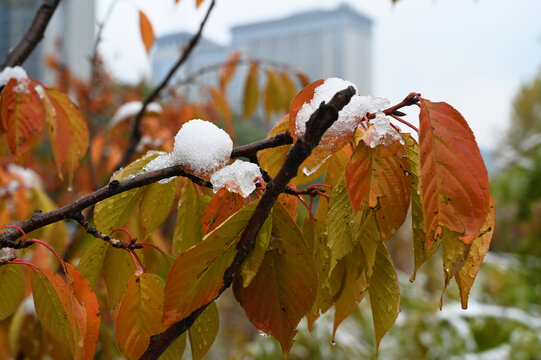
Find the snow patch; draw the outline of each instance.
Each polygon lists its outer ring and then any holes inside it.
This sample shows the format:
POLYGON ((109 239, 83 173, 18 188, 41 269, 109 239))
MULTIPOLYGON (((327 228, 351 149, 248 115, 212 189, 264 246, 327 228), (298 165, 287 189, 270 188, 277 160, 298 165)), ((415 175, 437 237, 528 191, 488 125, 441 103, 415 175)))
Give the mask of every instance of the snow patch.
POLYGON ((35 86, 35 89, 38 94, 38 97, 39 95, 40 99, 43 99, 45 96, 45 92, 44 88, 40 85, 36 85, 38 86, 35 86))
POLYGON ((23 68, 19 66, 11 67, 7 66, 1 73, 0 71, 0 86, 2 86, 6 85, 9 80, 9 79, 13 78, 20 82, 24 80, 28 79, 27 73, 26 72, 23 68))
MULTIPOLYGON (((144 104, 140 101, 131 101, 124 104, 117 110, 112 119, 109 126, 112 127, 124 120, 136 116, 141 110, 144 104)), ((147 106, 145 110, 146 113, 162 113, 162 108, 160 104, 154 102, 150 102, 147 106)))
POLYGON ((378 145, 389 145, 396 141, 400 141, 403 145, 403 140, 401 135, 396 129, 392 127, 390 122, 386 115, 380 111, 376 113, 376 117, 371 122, 371 126, 362 138, 372 149, 378 145))
POLYGON ((24 186, 28 188, 35 188, 42 189, 43 187, 42 181, 39 175, 35 171, 13 164, 9 164, 7 167, 8 172, 17 176, 20 178, 24 186))
POLYGON ((229 162, 231 153, 233 148, 233 143, 230 137, 226 132, 210 122, 199 119, 194 119, 184 124, 175 137, 175 141, 172 156, 175 163, 179 165, 183 165, 189 168, 195 176, 209 175, 220 168, 224 166, 229 162))
POLYGON ((245 198, 256 189, 256 186, 254 180, 262 176, 259 166, 253 163, 240 160, 236 160, 233 164, 224 167, 214 173, 211 177, 211 182, 213 185, 213 189, 215 193, 221 188, 225 186, 229 191, 238 193, 245 197, 245 198))

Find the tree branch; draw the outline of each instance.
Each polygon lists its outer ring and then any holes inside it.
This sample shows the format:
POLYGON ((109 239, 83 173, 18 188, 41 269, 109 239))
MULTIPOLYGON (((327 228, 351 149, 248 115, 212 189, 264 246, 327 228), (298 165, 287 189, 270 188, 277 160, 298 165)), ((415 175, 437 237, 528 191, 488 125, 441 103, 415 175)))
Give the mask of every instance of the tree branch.
POLYGON ((169 71, 167 75, 145 100, 141 109, 133 121, 130 141, 129 145, 124 154, 123 157, 117 165, 116 170, 126 165, 134 154, 142 135, 139 126, 148 105, 157 98, 159 94, 167 85, 180 66, 188 59, 201 37, 203 29, 215 4, 215 0, 212 0, 205 16, 201 23, 198 31, 192 38, 178 60, 169 71))
MULTIPOLYGON (((337 93, 328 104, 322 103, 306 124, 306 131, 304 135, 298 138, 296 142, 287 154, 285 162, 274 179, 267 184, 266 189, 247 225, 237 245, 237 253, 232 263, 225 273, 223 279, 223 285, 218 296, 231 285, 235 273, 253 248, 257 234, 270 212, 279 195, 284 191, 289 181, 296 176, 298 168, 318 144, 325 131, 337 120, 339 111, 349 102, 355 91, 352 86, 337 93)), ((147 350, 140 359, 157 359, 174 340, 188 329, 209 304, 209 302, 198 309, 184 319, 172 325, 162 333, 152 336, 147 350)))
POLYGON ((43 38, 43 35, 50 20, 61 0, 43 0, 41 5, 38 9, 30 26, 21 40, 13 49, 9 51, 6 57, 0 67, 1 72, 5 67, 10 66, 22 65, 22 64, 28 57, 43 38))

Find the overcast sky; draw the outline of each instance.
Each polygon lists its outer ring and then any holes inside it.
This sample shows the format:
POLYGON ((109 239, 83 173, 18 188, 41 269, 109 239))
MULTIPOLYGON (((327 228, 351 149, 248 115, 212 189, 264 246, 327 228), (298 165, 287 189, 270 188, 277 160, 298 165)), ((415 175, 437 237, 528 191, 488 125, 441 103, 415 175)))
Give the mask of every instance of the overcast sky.
MULTIPOLYGON (((281 17, 300 11, 317 8, 333 8, 344 2, 374 18, 375 47, 373 53, 375 78, 373 95, 388 97, 394 104, 411 91, 421 92, 424 97, 434 101, 446 101, 459 110, 470 124, 481 146, 495 148, 508 125, 512 99, 520 87, 539 72, 541 65, 541 0, 402 0, 393 7, 390 0, 218 0, 203 35, 224 44, 230 40, 229 28, 234 25, 281 17)), ((195 0, 181 0, 177 6, 173 0, 119 0, 105 29, 101 49, 109 66, 119 79, 133 81, 149 75, 149 61, 140 39, 137 9, 143 10, 153 24, 157 36, 177 30, 196 30, 211 0, 206 0, 199 11, 194 9, 195 0)), ((112 0, 99 0, 98 19, 103 19, 112 0)))

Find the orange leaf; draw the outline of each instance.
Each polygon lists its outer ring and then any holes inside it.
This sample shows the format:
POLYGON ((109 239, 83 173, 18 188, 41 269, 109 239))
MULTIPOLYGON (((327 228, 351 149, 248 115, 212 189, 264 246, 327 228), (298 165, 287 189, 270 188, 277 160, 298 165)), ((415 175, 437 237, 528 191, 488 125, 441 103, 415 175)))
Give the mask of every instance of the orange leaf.
POLYGON ((219 190, 212 198, 210 202, 205 209, 205 212, 202 218, 202 222, 203 232, 206 234, 210 232, 239 210, 243 208, 244 202, 242 195, 229 191, 224 187, 219 190))
POLYGON ((148 55, 155 39, 154 31, 151 23, 145 14, 139 9, 139 24, 142 40, 146 50, 148 55))
POLYGON ((278 202, 273 209, 272 240, 269 249, 266 253, 258 272, 248 287, 243 287, 241 276, 235 277, 233 288, 236 297, 241 304, 251 322, 261 330, 277 338, 281 344, 284 353, 288 354, 298 322, 308 313, 315 300, 317 284, 316 271, 311 252, 300 230, 285 209, 278 202))
POLYGON ((362 209, 365 202, 371 208, 376 210, 376 216, 379 228, 383 239, 387 240, 404 222, 409 207, 411 188, 411 179, 409 175, 409 166, 404 145, 395 142, 388 146, 378 145, 373 149, 360 141, 346 169, 345 176, 348 190, 354 210, 358 211, 362 209))
POLYGON ((1 120, 0 133, 6 132, 8 145, 16 161, 20 162, 24 157, 33 147, 40 137, 45 125, 44 116, 44 108, 40 97, 37 92, 33 83, 26 79, 19 82, 15 79, 10 79, 0 95, 0 114, 1 120), (26 87, 26 90, 22 91, 18 87, 26 87))
POLYGON ((257 63, 253 63, 250 67, 249 73, 247 77, 245 86, 244 90, 243 113, 243 119, 245 120, 251 116, 256 109, 259 101, 258 71, 258 67, 257 63))
POLYGON ((443 227, 460 234, 460 240, 467 244, 471 243, 478 234, 483 223, 489 211, 490 192, 487 171, 483 161, 472 131, 460 113, 448 104, 441 102, 437 104, 424 99, 421 103, 419 143, 420 147, 421 187, 421 193, 425 219, 426 238, 429 244, 440 236, 443 227))
POLYGON ((80 160, 85 154, 88 147, 89 139, 89 132, 86 121, 77 106, 63 93, 55 89, 50 88, 46 88, 45 91, 44 101, 46 113, 46 120, 49 130, 49 134, 55 160, 59 174, 61 178, 64 169, 68 175, 68 183, 71 185, 74 172, 77 168, 80 160))
POLYGON ((225 92, 226 88, 232 77, 235 71, 239 60, 241 55, 241 51, 237 51, 232 53, 221 68, 219 78, 220 88, 222 92, 225 92))
POLYGON ((138 359, 147 349, 151 336, 159 333, 166 329, 166 325, 161 322, 161 315, 163 312, 163 304, 164 290, 156 278, 152 275, 146 273, 141 275, 133 275, 129 280, 127 288, 122 298, 119 308, 115 326, 115 339, 119 349, 124 356, 131 359, 138 359))
POLYGON ((301 72, 296 72, 296 75, 300 82, 301 82, 301 86, 305 87, 309 85, 311 83, 310 80, 307 75, 301 72))
POLYGON ((72 302, 74 309, 74 313, 79 312, 82 316, 78 317, 79 321, 85 326, 81 326, 84 330, 83 338, 84 342, 81 359, 93 359, 95 352, 100 328, 99 305, 96 296, 92 291, 87 281, 81 277, 81 274, 70 264, 66 262, 67 276, 68 280, 73 290, 72 302))
POLYGON ((197 8, 206 0, 196 0, 196 8, 197 8))
POLYGON ((223 277, 226 270, 231 264, 237 252, 236 245, 239 238, 259 201, 254 202, 232 216, 225 222, 204 237, 202 241, 180 254, 169 270, 165 286, 165 293, 163 321, 168 324, 182 320, 203 305, 207 304, 218 296, 223 284, 223 277))
POLYGON ((324 80, 320 79, 306 86, 295 96, 291 102, 290 106, 289 115, 289 129, 292 137, 295 141, 298 137, 296 134, 296 119, 298 111, 300 110, 305 103, 309 103, 312 99, 314 95, 315 89, 319 86, 324 83, 324 80))
POLYGON ((233 124, 232 123, 232 112, 229 106, 226 98, 222 91, 215 88, 211 88, 210 91, 214 101, 214 103, 220 114, 222 119, 225 123, 228 128, 232 129, 233 124))

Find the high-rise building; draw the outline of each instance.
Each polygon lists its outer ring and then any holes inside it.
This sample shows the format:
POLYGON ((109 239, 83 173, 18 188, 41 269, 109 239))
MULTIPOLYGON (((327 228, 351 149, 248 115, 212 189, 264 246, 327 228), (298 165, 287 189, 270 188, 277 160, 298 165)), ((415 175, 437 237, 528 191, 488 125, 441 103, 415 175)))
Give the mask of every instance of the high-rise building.
MULTIPOLYGON (((49 84, 54 80, 52 75, 45 63, 45 57, 49 55, 57 56, 59 61, 65 65, 78 77, 88 77, 90 73, 90 66, 89 59, 91 55, 94 41, 96 24, 95 15, 95 0, 62 0, 56 10, 46 30, 44 38, 23 65, 29 76, 49 84)), ((32 22, 34 16, 42 1, 38 0, 2 0, 0 4, 0 56, 4 58, 10 48, 19 42, 32 22)))
MULTIPOLYGON (((372 20, 345 3, 336 8, 329 10, 315 10, 298 13, 284 18, 235 26, 232 30, 232 43, 224 47, 204 39, 198 46, 178 76, 182 78, 201 67, 225 61, 227 55, 239 50, 247 57, 270 60, 291 65, 307 74, 312 80, 331 77, 341 77, 356 84, 360 93, 369 94, 372 88, 372 20)), ((181 48, 191 37, 185 33, 166 35, 158 41, 152 55, 153 78, 155 83, 163 79, 165 69, 169 69, 179 56, 181 48)), ((243 69, 238 69, 239 74, 229 87, 228 97, 234 106, 241 104, 243 85, 243 69)), ((198 78, 199 81, 209 85, 216 85, 216 73, 204 78, 198 78)))

